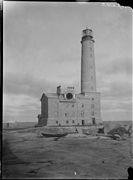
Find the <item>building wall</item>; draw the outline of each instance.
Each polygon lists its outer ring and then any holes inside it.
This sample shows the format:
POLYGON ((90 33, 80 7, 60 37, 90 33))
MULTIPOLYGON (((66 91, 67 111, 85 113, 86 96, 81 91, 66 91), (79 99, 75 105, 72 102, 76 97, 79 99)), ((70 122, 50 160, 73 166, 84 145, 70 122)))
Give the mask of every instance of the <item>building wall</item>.
POLYGON ((42 125, 47 125, 48 115, 48 97, 44 95, 43 96, 41 100, 41 115, 39 115, 38 119, 39 123, 37 124, 42 125))
POLYGON ((81 42, 82 46, 81 51, 82 49, 81 56, 81 94, 75 94, 74 88, 68 86, 67 91, 65 91, 62 95, 61 92, 60 86, 57 87, 57 94, 55 93, 51 93, 47 94, 47 98, 44 94, 41 100, 41 114, 39 117, 39 122, 43 123, 44 120, 44 125, 52 126, 56 126, 63 125, 61 126, 83 125, 87 125, 98 124, 102 122, 101 120, 100 107, 100 93, 96 92, 96 81, 95 64, 94 49, 93 30, 87 28, 83 30, 82 38, 81 42))
POLYGON ((88 95, 86 96, 81 97, 77 98, 78 104, 78 122, 81 126, 82 124, 82 120, 83 120, 85 125, 88 125, 93 124, 92 118, 95 118, 96 125, 97 124, 101 123, 100 104, 100 95, 99 93, 91 92, 93 93, 88 93, 88 95))
POLYGON ((68 125, 73 125, 77 124, 77 120, 76 116, 77 112, 77 107, 76 107, 77 105, 75 101, 70 101, 72 102, 66 101, 62 102, 60 102, 59 105, 59 121, 62 125, 66 125, 70 126, 68 125))
POLYGON ((56 125, 56 121, 58 121, 58 116, 59 118, 58 113, 58 111, 59 101, 57 97, 49 97, 48 100, 48 120, 47 125, 49 126, 56 125))
POLYGON ((41 113, 44 118, 47 118, 48 116, 48 100, 47 96, 44 96, 41 102, 41 113))
MULTIPOLYGON (((95 123, 98 124, 102 122, 101 120, 100 107, 100 95, 99 93, 91 92, 93 93, 88 93, 88 95, 87 96, 81 95, 80 94, 76 96, 75 100, 70 101, 66 100, 62 101, 61 102, 57 95, 57 97, 48 97, 48 118, 47 125, 50 126, 64 126, 83 125, 91 125, 94 123, 92 119, 93 118, 95 118, 95 123)), ((44 112, 43 109, 42 112, 44 112)))

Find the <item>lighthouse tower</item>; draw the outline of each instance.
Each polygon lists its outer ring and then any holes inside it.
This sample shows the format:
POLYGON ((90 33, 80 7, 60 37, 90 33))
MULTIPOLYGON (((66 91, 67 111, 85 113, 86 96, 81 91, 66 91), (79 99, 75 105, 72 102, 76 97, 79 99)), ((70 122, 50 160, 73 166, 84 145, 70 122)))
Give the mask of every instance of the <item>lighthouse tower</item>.
POLYGON ((86 29, 82 31, 82 38, 81 42, 82 46, 81 53, 81 94, 86 94, 90 92, 96 92, 96 81, 95 66, 94 49, 93 30, 87 28, 86 29))
POLYGON ((96 128, 102 124, 100 105, 100 92, 97 92, 96 87, 96 78, 95 67, 94 48, 94 44, 93 33, 91 29, 87 28, 82 31, 82 35, 81 46, 82 46, 81 50, 81 93, 77 94, 75 92, 75 88, 70 86, 66 88, 65 92, 61 88, 61 86, 57 86, 57 89, 55 93, 43 93, 41 99, 41 114, 38 115, 38 125, 41 126, 45 125, 46 126, 67 126, 65 127, 74 126, 80 126, 84 127, 85 126, 89 126, 87 127, 94 125, 95 129, 96 128))

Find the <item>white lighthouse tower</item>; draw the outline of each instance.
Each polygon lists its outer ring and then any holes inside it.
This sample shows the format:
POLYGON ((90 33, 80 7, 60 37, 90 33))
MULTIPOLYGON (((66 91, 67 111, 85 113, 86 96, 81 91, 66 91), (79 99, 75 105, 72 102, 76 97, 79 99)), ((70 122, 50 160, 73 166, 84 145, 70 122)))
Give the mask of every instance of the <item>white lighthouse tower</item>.
POLYGON ((96 82, 95 65, 94 50, 94 46, 93 33, 91 29, 85 28, 87 29, 83 30, 81 44, 82 44, 81 57, 81 94, 86 94, 90 92, 96 92, 96 82))

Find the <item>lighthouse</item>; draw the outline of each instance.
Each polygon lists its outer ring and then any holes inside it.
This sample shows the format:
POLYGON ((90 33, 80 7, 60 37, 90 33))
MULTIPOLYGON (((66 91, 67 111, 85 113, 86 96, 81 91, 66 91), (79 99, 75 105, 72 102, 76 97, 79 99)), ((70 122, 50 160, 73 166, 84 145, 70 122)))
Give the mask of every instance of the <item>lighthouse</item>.
POLYGON ((95 42, 93 38, 93 31, 90 29, 86 28, 86 29, 82 31, 81 50, 81 94, 86 94, 90 92, 96 92, 96 80, 95 65, 94 48, 94 42, 95 42))
POLYGON ((70 86, 68 87, 64 90, 62 90, 61 85, 57 86, 56 92, 52 93, 43 93, 41 99, 41 114, 38 115, 38 125, 41 126, 63 126, 67 127, 78 126, 88 126, 92 127, 92 125, 98 125, 97 126, 101 124, 102 123, 100 106, 100 94, 96 89, 96 79, 95 66, 94 49, 94 45, 93 32, 91 29, 87 28, 82 31, 81 44, 81 92, 77 94, 75 92, 75 88, 70 86))

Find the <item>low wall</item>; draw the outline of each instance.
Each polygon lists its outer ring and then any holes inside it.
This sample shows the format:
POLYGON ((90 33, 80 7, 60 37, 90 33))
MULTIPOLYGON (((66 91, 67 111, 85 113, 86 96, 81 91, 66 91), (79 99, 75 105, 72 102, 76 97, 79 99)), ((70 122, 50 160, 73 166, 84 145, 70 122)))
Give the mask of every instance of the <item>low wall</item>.
POLYGON ((67 133, 65 132, 70 133, 77 133, 77 132, 81 134, 84 133, 92 134, 96 134, 99 128, 101 128, 101 126, 76 126, 62 127, 64 126, 60 127, 52 127, 45 126, 41 127, 37 127, 37 128, 40 132, 49 133, 67 133))

